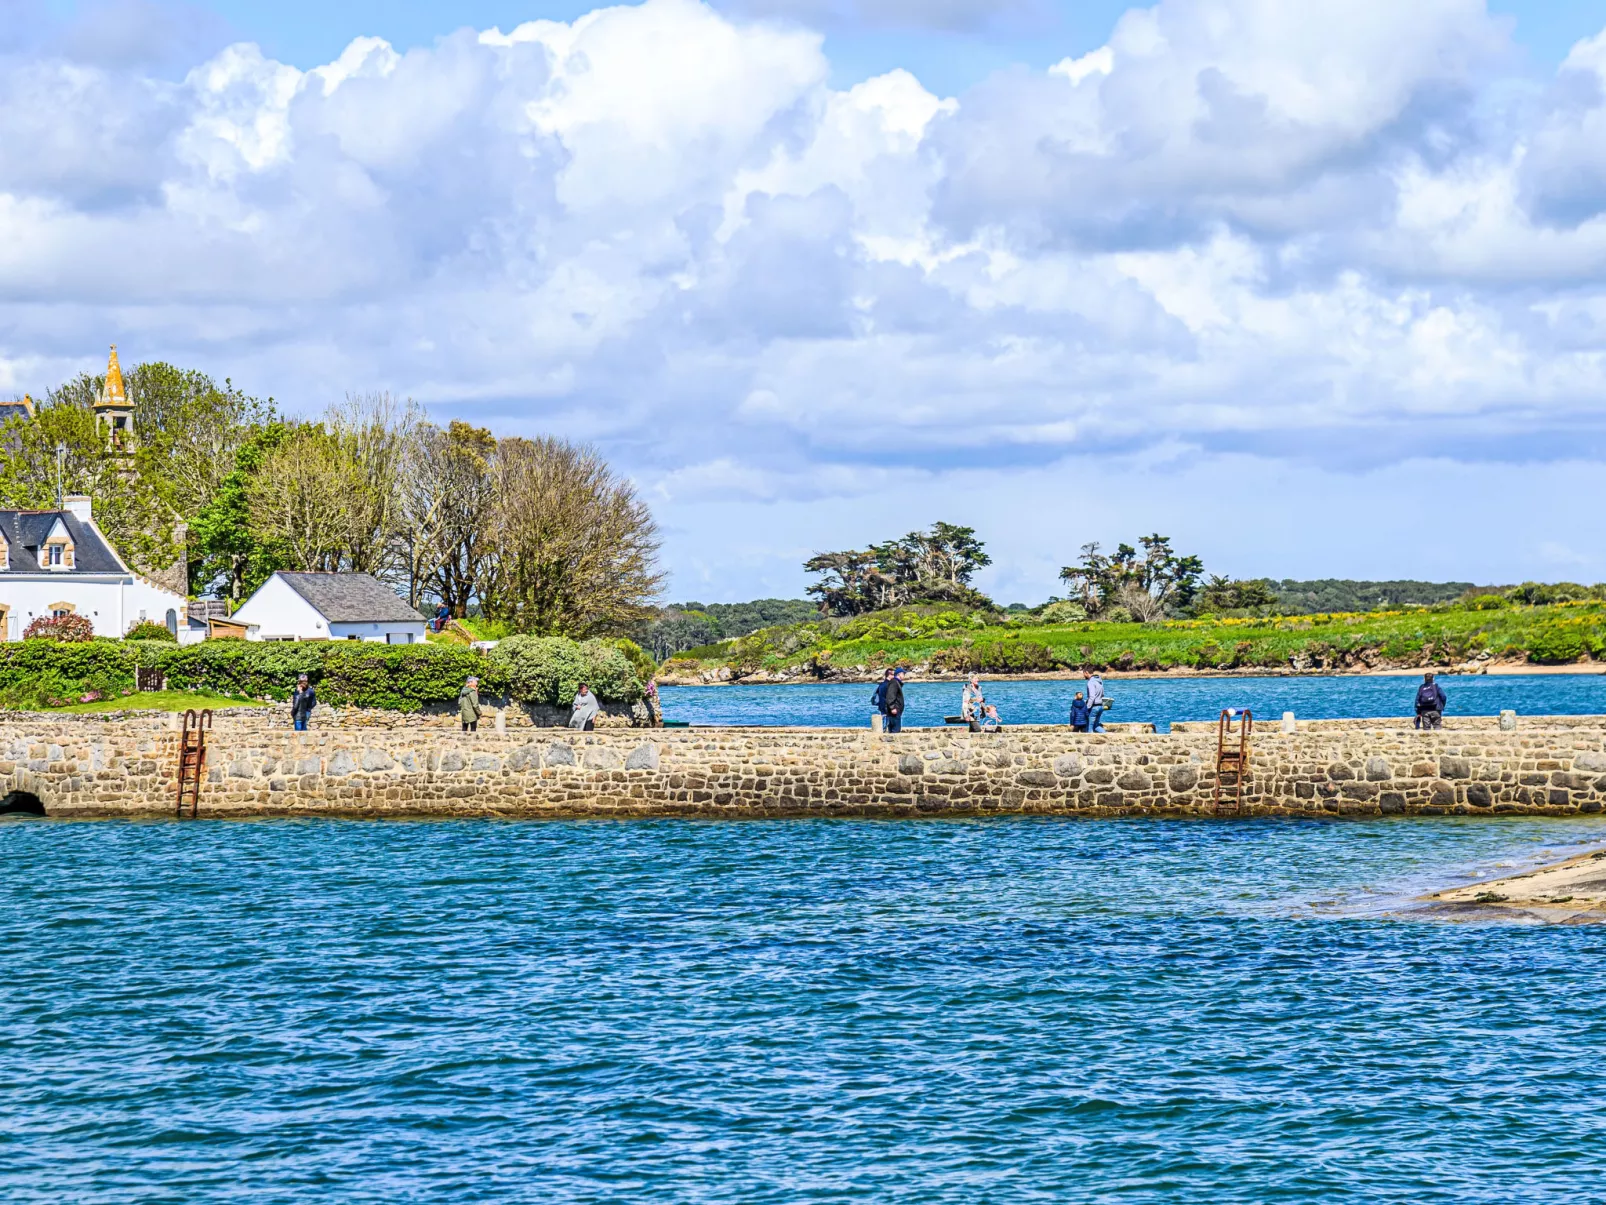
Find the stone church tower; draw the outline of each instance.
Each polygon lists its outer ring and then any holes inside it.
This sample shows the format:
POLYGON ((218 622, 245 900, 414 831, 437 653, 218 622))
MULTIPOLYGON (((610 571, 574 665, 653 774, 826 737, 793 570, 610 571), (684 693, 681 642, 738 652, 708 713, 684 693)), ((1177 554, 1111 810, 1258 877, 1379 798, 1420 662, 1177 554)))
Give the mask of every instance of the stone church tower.
MULTIPOLYGON (((133 406, 128 398, 116 347, 112 344, 103 388, 94 406, 98 428, 110 449, 123 460, 123 474, 130 477, 137 472, 133 459, 136 443, 133 406)), ((187 526, 179 516, 174 525, 174 553, 172 563, 162 567, 138 567, 143 575, 153 582, 181 595, 188 595, 187 554, 187 526)))

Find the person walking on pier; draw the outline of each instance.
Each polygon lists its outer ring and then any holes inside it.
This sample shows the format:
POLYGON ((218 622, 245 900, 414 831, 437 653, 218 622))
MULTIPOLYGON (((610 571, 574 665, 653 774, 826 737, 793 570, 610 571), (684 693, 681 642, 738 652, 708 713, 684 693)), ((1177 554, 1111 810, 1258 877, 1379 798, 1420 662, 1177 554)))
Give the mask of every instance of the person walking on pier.
POLYGON ((1088 731, 1095 733, 1103 733, 1102 716, 1106 708, 1104 684, 1100 675, 1095 671, 1090 673, 1087 682, 1087 695, 1086 699, 1089 715, 1088 731))
POLYGON ((600 710, 600 705, 596 697, 589 689, 587 684, 581 683, 573 702, 573 709, 569 725, 571 729, 590 731, 594 729, 594 721, 600 710))
POLYGON ((300 674, 291 699, 290 710, 294 731, 307 731, 310 716, 317 703, 316 695, 306 674, 300 674))
POLYGON ((466 681, 459 694, 458 703, 463 732, 477 732, 477 726, 482 714, 482 710, 478 690, 478 678, 470 676, 466 681))
POLYGON ((1442 688, 1438 686, 1432 673, 1425 673, 1422 685, 1418 688, 1415 699, 1415 728, 1433 730, 1442 729, 1442 714, 1448 700, 1442 688))
POLYGON ((1075 696, 1071 705, 1069 719, 1073 732, 1086 733, 1089 728, 1090 711, 1083 692, 1076 692, 1075 696))

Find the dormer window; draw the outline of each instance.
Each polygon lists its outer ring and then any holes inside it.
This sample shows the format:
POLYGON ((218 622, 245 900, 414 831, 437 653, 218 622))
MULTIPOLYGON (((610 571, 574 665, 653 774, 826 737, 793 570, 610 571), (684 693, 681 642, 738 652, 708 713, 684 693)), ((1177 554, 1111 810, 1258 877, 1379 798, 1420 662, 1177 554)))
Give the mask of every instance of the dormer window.
POLYGON ((74 566, 74 548, 70 541, 58 539, 47 542, 40 550, 40 565, 53 571, 71 570, 74 566))

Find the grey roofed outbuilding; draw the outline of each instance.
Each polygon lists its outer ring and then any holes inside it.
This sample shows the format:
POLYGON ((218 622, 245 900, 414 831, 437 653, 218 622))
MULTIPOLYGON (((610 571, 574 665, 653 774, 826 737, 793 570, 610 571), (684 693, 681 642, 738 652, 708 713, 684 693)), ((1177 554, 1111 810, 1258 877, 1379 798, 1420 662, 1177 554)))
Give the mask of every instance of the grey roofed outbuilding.
POLYGON ((43 544, 58 521, 63 524, 74 546, 74 565, 69 569, 54 571, 64 576, 88 574, 120 574, 128 572, 95 528, 86 525, 70 512, 0 510, 0 532, 13 551, 9 566, 5 571, 13 574, 42 572, 36 561, 29 563, 17 554, 26 551, 37 557, 38 548, 43 544))
POLYGON ((330 623, 390 622, 424 622, 423 616, 393 592, 391 588, 367 574, 341 573, 294 572, 280 571, 277 575, 330 623))

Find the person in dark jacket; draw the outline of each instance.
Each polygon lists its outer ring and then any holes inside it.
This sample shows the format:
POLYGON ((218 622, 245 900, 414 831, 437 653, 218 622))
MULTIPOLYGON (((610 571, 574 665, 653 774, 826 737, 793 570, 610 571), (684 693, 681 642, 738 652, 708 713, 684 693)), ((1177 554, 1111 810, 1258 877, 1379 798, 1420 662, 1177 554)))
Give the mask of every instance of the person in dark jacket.
POLYGON ((893 668, 887 668, 883 674, 883 678, 872 695, 872 704, 875 709, 883 718, 883 730, 889 730, 886 726, 887 708, 887 691, 893 677, 893 668))
POLYGON ((299 675, 296 687, 291 697, 291 715, 294 731, 306 731, 311 713, 317 704, 315 692, 311 686, 307 674, 299 675))
POLYGON ((904 671, 900 668, 894 672, 885 689, 886 731, 893 733, 901 731, 901 720, 905 707, 904 691, 902 677, 904 671))
POLYGON ((1084 733, 1088 731, 1090 715, 1089 707, 1082 692, 1077 692, 1070 707, 1070 724, 1073 731, 1084 733))
POLYGON ((1415 701, 1415 728, 1436 729, 1442 728, 1442 714, 1448 701, 1445 692, 1436 684, 1433 673, 1427 673, 1417 691, 1415 701))

